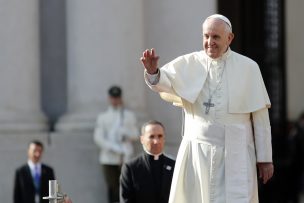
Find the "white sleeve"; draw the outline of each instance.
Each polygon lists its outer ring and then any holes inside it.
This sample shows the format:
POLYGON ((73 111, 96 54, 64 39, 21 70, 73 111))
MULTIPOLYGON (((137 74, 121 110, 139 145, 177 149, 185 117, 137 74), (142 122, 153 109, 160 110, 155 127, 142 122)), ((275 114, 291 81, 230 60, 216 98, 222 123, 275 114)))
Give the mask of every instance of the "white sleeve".
POLYGON ((156 85, 159 81, 160 77, 160 73, 159 69, 158 69, 156 74, 149 74, 145 69, 145 78, 147 82, 151 85, 156 85))
POLYGON ((252 113, 254 132, 255 146, 256 148, 257 162, 272 162, 272 154, 271 133, 271 128, 269 119, 268 108, 264 108, 262 109, 252 113))
POLYGON ((157 73, 152 75, 147 73, 145 70, 144 78, 146 83, 153 91, 158 92, 165 92, 177 96, 176 93, 173 88, 170 81, 167 76, 165 72, 161 69, 159 69, 157 73))

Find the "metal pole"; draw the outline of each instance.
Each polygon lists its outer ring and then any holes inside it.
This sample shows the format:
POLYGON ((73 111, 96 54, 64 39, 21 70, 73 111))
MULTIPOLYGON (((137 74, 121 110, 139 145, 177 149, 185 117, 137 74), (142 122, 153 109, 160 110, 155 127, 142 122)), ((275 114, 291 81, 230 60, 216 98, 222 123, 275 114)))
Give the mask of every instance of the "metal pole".
POLYGON ((49 180, 49 196, 47 197, 43 197, 43 199, 48 199, 49 201, 49 203, 59 203, 63 202, 64 198, 64 195, 59 192, 59 186, 57 182, 57 180, 49 180))

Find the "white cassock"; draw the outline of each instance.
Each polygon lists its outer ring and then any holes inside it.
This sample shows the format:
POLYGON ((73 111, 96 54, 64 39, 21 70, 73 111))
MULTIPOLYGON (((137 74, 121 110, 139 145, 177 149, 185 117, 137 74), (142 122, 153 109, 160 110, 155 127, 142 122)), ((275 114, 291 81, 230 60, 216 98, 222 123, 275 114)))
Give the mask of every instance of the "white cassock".
POLYGON ((109 106, 108 110, 98 115, 94 132, 94 140, 97 145, 100 149, 100 153, 99 160, 101 164, 112 165, 120 165, 131 158, 133 154, 133 148, 132 141, 137 139, 139 134, 138 129, 136 125, 136 118, 134 113, 124 108, 119 108, 115 109, 109 106))
POLYGON ((258 65, 251 59, 229 50, 220 58, 215 60, 207 56, 204 51, 196 52, 179 57, 161 68, 157 75, 150 75, 145 72, 145 79, 147 83, 154 91, 168 93, 167 95, 174 97, 174 102, 183 107, 185 114, 184 136, 178 153, 172 182, 169 203, 258 203, 256 162, 272 162, 271 133, 268 112, 270 102, 258 65), (206 114, 206 105, 211 94, 211 101, 213 105, 206 114))

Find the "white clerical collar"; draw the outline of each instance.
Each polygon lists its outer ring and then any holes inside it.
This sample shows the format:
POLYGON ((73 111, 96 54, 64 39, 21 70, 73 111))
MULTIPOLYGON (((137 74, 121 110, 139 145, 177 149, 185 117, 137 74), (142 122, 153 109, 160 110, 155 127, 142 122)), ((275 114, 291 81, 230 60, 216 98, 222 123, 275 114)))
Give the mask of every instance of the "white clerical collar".
POLYGON ((148 153, 148 149, 147 151, 143 145, 143 147, 144 151, 149 155, 154 157, 154 160, 159 160, 159 157, 164 153, 162 152, 158 154, 153 154, 149 152, 148 153))
POLYGON ((231 50, 229 46, 227 50, 227 51, 219 57, 214 59, 215 58, 212 58, 209 56, 207 54, 204 49, 204 54, 205 54, 208 60, 207 59, 208 63, 208 67, 211 63, 214 65, 216 65, 224 61, 230 56, 231 52, 231 50))

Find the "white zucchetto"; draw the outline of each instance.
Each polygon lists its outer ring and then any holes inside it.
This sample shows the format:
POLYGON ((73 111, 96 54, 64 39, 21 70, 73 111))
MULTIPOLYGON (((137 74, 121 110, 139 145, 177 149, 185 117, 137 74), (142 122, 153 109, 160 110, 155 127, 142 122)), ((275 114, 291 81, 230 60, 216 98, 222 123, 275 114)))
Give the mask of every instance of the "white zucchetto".
POLYGON ((209 19, 218 19, 222 20, 229 25, 229 26, 232 32, 232 26, 230 20, 226 17, 220 14, 214 14, 206 18, 206 20, 209 19))

